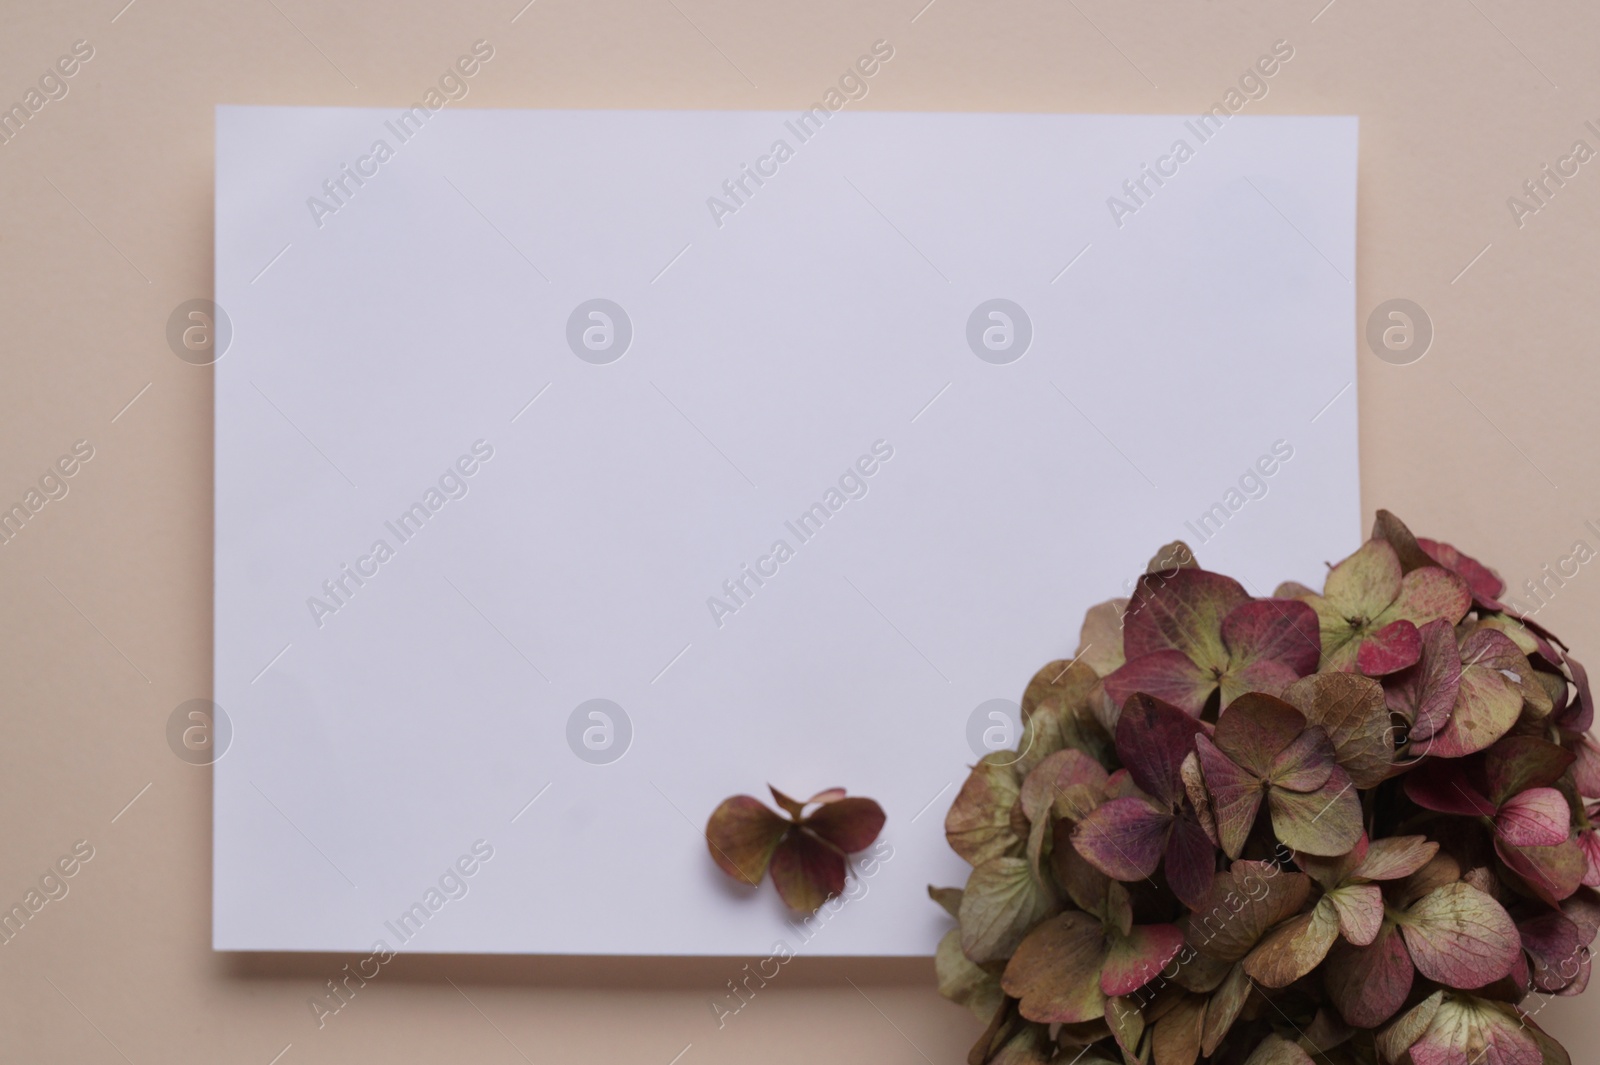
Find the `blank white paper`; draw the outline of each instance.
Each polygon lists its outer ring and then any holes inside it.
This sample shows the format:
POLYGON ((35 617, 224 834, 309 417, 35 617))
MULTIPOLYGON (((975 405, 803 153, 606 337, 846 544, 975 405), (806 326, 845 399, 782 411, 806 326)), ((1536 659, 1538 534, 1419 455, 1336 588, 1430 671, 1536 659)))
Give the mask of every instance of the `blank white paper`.
POLYGON ((215 772, 213 945, 224 950, 713 954, 927 955, 950 922, 923 888, 964 883, 966 869, 943 841, 943 817, 984 737, 1007 738, 983 704, 1013 707, 1037 667, 1073 653, 1086 607, 1123 593, 1157 547, 1176 538, 1262 596, 1286 578, 1313 584, 1360 540, 1353 308, 1357 122, 1347 117, 1234 117, 1205 126, 1181 117, 871 113, 659 112, 443 110, 397 125, 398 110, 225 107, 217 112, 216 295, 232 337, 216 368, 215 695, 234 731, 215 772), (835 785, 878 799, 889 815, 877 859, 844 905, 804 927, 775 898, 730 884, 711 862, 701 830, 719 800, 772 783, 798 797, 835 785))

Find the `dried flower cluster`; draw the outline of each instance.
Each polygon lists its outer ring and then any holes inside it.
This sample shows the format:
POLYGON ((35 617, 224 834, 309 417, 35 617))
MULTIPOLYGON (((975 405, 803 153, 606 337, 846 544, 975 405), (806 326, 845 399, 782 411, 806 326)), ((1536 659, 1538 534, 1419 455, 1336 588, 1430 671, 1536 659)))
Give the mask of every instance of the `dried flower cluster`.
POLYGON ((1556 637, 1498 601, 1504 585, 1490 570, 1448 545, 1414 537, 1395 517, 1381 511, 1371 540, 1329 572, 1322 593, 1292 583, 1258 599, 1230 578, 1200 569, 1182 543, 1158 555, 1132 595, 1091 609, 1075 659, 1047 664, 1025 689, 1020 749, 989 754, 975 766, 945 820, 948 842, 974 868, 964 889, 929 889, 957 921, 937 952, 940 991, 989 1023, 969 1062, 1191 1065, 1200 1059, 1221 1065, 1571 1065, 1568 1053, 1533 1021, 1541 999, 1581 992, 1590 978, 1589 946, 1600 929, 1600 803, 1600 750, 1588 736, 1594 712, 1586 674, 1556 637))
POLYGON ((752 796, 740 795, 724 800, 710 816, 705 834, 711 856, 724 873, 742 883, 757 887, 769 872, 784 904, 799 912, 812 913, 845 889, 848 856, 872 845, 885 823, 885 814, 875 800, 846 796, 845 788, 826 789, 801 802, 768 785, 772 795, 787 816, 780 815, 752 796))

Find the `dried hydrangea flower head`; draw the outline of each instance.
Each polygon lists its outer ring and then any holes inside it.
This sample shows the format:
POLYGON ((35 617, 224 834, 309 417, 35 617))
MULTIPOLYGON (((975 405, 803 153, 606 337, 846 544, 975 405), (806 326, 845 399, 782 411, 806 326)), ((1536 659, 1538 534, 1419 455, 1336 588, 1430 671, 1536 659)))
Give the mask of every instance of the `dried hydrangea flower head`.
POLYGON ((1500 600, 1505 587, 1492 570, 1448 544, 1417 538, 1394 516, 1380 510, 1371 540, 1330 570, 1321 592, 1293 583, 1257 598, 1230 578, 1201 569, 1183 544, 1163 548, 1131 595, 1090 609, 1074 659, 1048 663, 1026 687, 1019 750, 993 753, 975 765, 946 817, 947 840, 973 868, 965 887, 929 889, 956 921, 936 955, 940 991, 988 1024, 968 1057, 972 1065, 1196 1065, 1570 1065, 1570 1056, 1534 1020, 1544 1000, 1585 990, 1600 911, 1600 748, 1588 735, 1595 715, 1586 672, 1554 635, 1500 600))

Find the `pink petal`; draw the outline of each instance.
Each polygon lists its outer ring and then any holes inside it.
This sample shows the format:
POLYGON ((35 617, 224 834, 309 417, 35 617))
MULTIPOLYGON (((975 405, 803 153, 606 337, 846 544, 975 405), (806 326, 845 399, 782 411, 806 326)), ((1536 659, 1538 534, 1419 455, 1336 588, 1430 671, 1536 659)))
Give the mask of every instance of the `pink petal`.
POLYGON ((1594 829, 1581 832, 1578 837, 1578 844, 1583 850, 1587 863, 1587 868, 1582 880, 1583 885, 1590 887, 1600 887, 1600 841, 1594 829))
POLYGON ((1590 737, 1584 734, 1570 749, 1575 756, 1575 774, 1579 795, 1589 798, 1600 798, 1600 746, 1590 737))
POLYGON ((1174 817, 1143 797, 1128 797, 1113 800, 1099 807, 1073 830, 1072 841, 1074 848, 1097 869, 1116 880, 1131 881, 1151 876, 1160 865, 1174 817))
POLYGON ((1464 579, 1475 599, 1487 609, 1497 611, 1503 609, 1498 599, 1505 589, 1504 582, 1490 569, 1450 544, 1419 537, 1417 542, 1424 552, 1436 562, 1464 579))
POLYGON ((1195 737, 1198 758, 1203 774, 1205 786, 1211 797, 1212 810, 1223 850, 1232 858, 1238 858, 1254 824, 1264 796, 1263 786, 1260 779, 1237 765, 1217 748, 1203 733, 1195 737))
POLYGON ((1497 834, 1494 840, 1496 853, 1509 869, 1519 877, 1530 890, 1549 905, 1558 907, 1578 890, 1587 871, 1587 859, 1575 836, 1554 846, 1518 847, 1508 842, 1497 834))
POLYGON ((1499 902, 1461 880, 1432 891, 1407 909, 1401 928, 1416 969, 1428 978, 1454 988, 1469 989, 1484 986, 1511 974, 1521 946, 1516 927, 1499 902))
POLYGON ((1418 663, 1421 655, 1421 641, 1418 628, 1409 620, 1401 619, 1390 624, 1362 642, 1357 654, 1357 669, 1369 676, 1381 676, 1397 672, 1418 663))
POLYGON ((1109 952, 1100 975, 1101 990, 1108 996, 1128 995, 1156 979, 1183 947, 1185 940, 1184 932, 1172 924, 1134 926, 1128 936, 1113 935, 1109 952))
POLYGON ((1496 826, 1507 842, 1515 846, 1556 846, 1567 839, 1571 823, 1571 811, 1564 796, 1554 788, 1541 787, 1519 793, 1506 802, 1495 817, 1496 826))
POLYGON ((1418 753, 1428 754, 1424 743, 1448 722, 1458 694, 1461 669, 1460 655, 1452 623, 1439 618, 1419 628, 1419 662, 1401 673, 1388 678, 1385 685, 1385 699, 1390 710, 1400 714, 1410 722, 1409 739, 1420 746, 1418 753))
POLYGON ((1216 848, 1189 812, 1176 817, 1164 857, 1166 878, 1173 892, 1183 904, 1193 910, 1199 909, 1210 894, 1215 876, 1216 848))
POLYGON ((1205 730, 1200 721, 1175 706, 1142 692, 1128 699, 1117 725, 1116 744, 1119 758, 1138 786, 1162 804, 1172 807, 1181 804, 1185 796, 1181 774, 1182 763, 1193 748, 1193 736, 1205 730))
POLYGON ((1223 622, 1222 636, 1229 652, 1230 663, 1235 667, 1262 660, 1278 661, 1292 669, 1296 678, 1316 671, 1320 650, 1319 622, 1315 611, 1307 604, 1291 599, 1258 599, 1242 604, 1231 611, 1223 622))
POLYGON ((1147 693, 1179 707, 1198 718, 1210 695, 1217 687, 1217 679, 1209 670, 1203 670, 1181 651, 1168 649, 1154 652, 1133 658, 1105 677, 1103 682, 1107 694, 1120 710, 1136 693, 1147 693))
POLYGON ((1395 1014, 1405 1002, 1414 981, 1415 970, 1398 929, 1393 924, 1385 924, 1374 942, 1368 947, 1357 947, 1342 941, 1334 945, 1325 964, 1325 983, 1329 996, 1347 1023, 1361 1028, 1376 1028, 1395 1014))
POLYGON ((1577 927, 1561 913, 1551 911, 1517 924, 1522 947, 1532 961, 1531 976, 1534 986, 1546 992, 1561 991, 1581 975, 1581 957, 1586 946, 1577 927))
POLYGON ((1206 665, 1225 666, 1225 653, 1220 635, 1224 618, 1235 608, 1251 598, 1244 588, 1230 577, 1194 568, 1183 568, 1171 573, 1147 574, 1141 578, 1124 614, 1124 651, 1129 659, 1160 650, 1177 650, 1206 665))
POLYGON ((1308 722, 1302 713, 1287 702, 1267 694, 1251 693, 1242 696, 1220 715, 1213 737, 1217 747, 1236 763, 1265 780, 1271 772, 1273 760, 1305 731, 1308 722))

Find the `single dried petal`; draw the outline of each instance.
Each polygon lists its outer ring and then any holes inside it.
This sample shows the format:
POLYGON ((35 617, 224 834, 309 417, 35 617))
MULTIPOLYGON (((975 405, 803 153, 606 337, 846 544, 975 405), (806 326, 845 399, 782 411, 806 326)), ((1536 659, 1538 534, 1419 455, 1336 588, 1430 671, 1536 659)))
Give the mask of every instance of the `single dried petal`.
POLYGON ((1176 571, 1142 575, 1124 615, 1124 651, 1130 660, 1153 651, 1180 650, 1199 665, 1222 669, 1228 662, 1221 635, 1223 619, 1235 608, 1251 598, 1242 586, 1231 578, 1196 568, 1181 568, 1176 571))
POLYGON ((845 887, 846 869, 844 858, 819 840, 801 831, 793 831, 785 838, 774 852, 770 868, 772 878, 780 896, 789 908, 802 913, 813 913, 831 896, 842 893, 845 887))
POLYGON ((1165 1014, 1155 1023, 1152 1039, 1152 1048, 1155 1065, 1195 1065, 1200 1053, 1201 1031, 1206 1009, 1206 999, 1198 995, 1186 994, 1165 1014))
POLYGON ((1531 975, 1534 986, 1545 992, 1559 992, 1580 977, 1588 943, 1576 925, 1561 913, 1550 911, 1517 924, 1522 949, 1527 952, 1531 965, 1531 975))
POLYGON ((959 929, 950 929, 940 941, 935 956, 935 968, 939 994, 948 1000, 968 1007, 980 1021, 988 1021, 1003 1002, 1004 995, 996 976, 972 962, 961 950, 959 929))
POLYGON ((1210 808, 1221 847, 1230 858, 1238 858, 1253 827, 1265 794, 1264 782, 1248 771, 1238 766, 1215 746, 1209 738, 1202 734, 1196 736, 1196 751, 1205 786, 1210 798, 1210 808))
POLYGON ((1339 919, 1333 906, 1324 900, 1307 912, 1299 915, 1273 929, 1246 958, 1243 964, 1249 975, 1262 985, 1272 988, 1285 987, 1309 973, 1322 962, 1339 933, 1339 919))
POLYGON ((1320 727, 1332 742, 1338 763, 1344 767, 1359 788, 1372 788, 1393 774, 1395 754, 1394 731, 1382 686, 1372 679, 1349 673, 1323 673, 1305 677, 1284 691, 1284 699, 1300 711, 1309 724, 1320 727))
POLYGON ((1404 717, 1409 724, 1408 739, 1420 756, 1430 753, 1428 741, 1448 722, 1459 693, 1461 661, 1453 625, 1444 619, 1437 619, 1419 628, 1420 658, 1415 665, 1387 679, 1384 691, 1388 709, 1404 717))
POLYGON ((767 870, 777 846, 792 824, 750 795, 739 795, 723 801, 711 815, 705 832, 711 856, 724 873, 748 885, 759 885, 767 870))
POLYGON ((1320 649, 1320 639, 1317 615, 1308 605, 1293 599, 1256 599, 1240 605, 1231 611, 1223 621, 1222 636, 1229 653, 1229 672, 1235 672, 1259 661, 1276 661, 1289 668, 1295 676, 1303 676, 1316 670, 1320 649))
POLYGON ((1505 1004, 1463 995, 1446 995, 1426 1032, 1408 1051, 1414 1065, 1541 1065, 1544 1059, 1539 1046, 1512 1007, 1505 1004))
POLYGON ((1462 666, 1458 697, 1448 724, 1433 737, 1430 752, 1439 757, 1460 757, 1485 749, 1506 734, 1518 720, 1530 686, 1537 688, 1531 677, 1531 666, 1509 638, 1494 629, 1478 628, 1461 640, 1460 650, 1462 666))
POLYGON ((1233 1026, 1253 990, 1253 986, 1242 964, 1236 964, 1213 994, 1207 1005, 1205 1017, 1202 1026, 1202 1054, 1208 1058, 1212 1055, 1233 1026))
POLYGON ((1219 684, 1217 674, 1197 664, 1182 651, 1163 649, 1133 658, 1104 678, 1105 690, 1118 707, 1124 706, 1135 694, 1143 692, 1182 708, 1185 712, 1197 717, 1219 684))
POLYGON ((1423 975, 1447 986, 1464 989, 1481 987, 1509 974, 1518 960, 1519 940, 1515 924, 1495 899, 1461 881, 1435 890, 1412 906, 1398 920, 1414 964, 1423 975))
POLYGON ((1020 1000, 1019 1010, 1024 1017, 1042 1023, 1079 1023, 1104 1018, 1107 999, 1100 986, 1100 969, 1105 953, 1104 933, 1098 920, 1080 912, 1066 912, 1044 921, 1026 935, 1006 966, 1001 980, 1005 993, 1020 1000))
POLYGON ((936 887, 929 885, 927 889, 930 898, 937 903, 953 918, 959 918, 959 907, 963 892, 961 888, 943 887, 936 887))
POLYGON ((1217 875, 1211 894, 1202 907, 1190 915, 1187 941, 1201 953, 1218 960, 1230 962, 1242 959, 1272 927, 1301 910, 1309 895, 1311 882, 1305 874, 1284 872, 1275 863, 1255 861, 1236 861, 1227 872, 1217 875))
POLYGON ((1220 715, 1212 738, 1216 746, 1237 764, 1263 779, 1269 777, 1274 759, 1305 731, 1307 724, 1305 717, 1290 704, 1270 695, 1256 693, 1242 696, 1220 715))
POLYGON ((1502 579, 1491 569, 1449 544, 1418 537, 1416 543, 1434 562, 1456 573, 1465 580, 1475 599, 1487 609, 1494 610, 1502 609, 1497 600, 1506 587, 1502 579))
POLYGON ((988 754, 974 767, 947 814, 945 825, 946 836, 950 846, 970 864, 977 866, 1002 855, 1022 852, 1023 840, 1014 829, 1011 814, 1020 796, 1020 780, 1012 762, 1015 756, 1009 752, 998 751, 988 754))
POLYGON ((1113 800, 1101 806, 1075 828, 1072 834, 1072 843, 1076 850, 1096 868, 1117 880, 1137 880, 1153 875, 1165 851, 1174 816, 1146 798, 1132 796, 1113 800))
POLYGON ((1377 619, 1379 625, 1387 625, 1401 619, 1408 620, 1419 627, 1434 620, 1443 619, 1455 624, 1465 616, 1471 605, 1471 595, 1464 579, 1442 567, 1423 567, 1404 574, 1399 594, 1389 608, 1377 619))
POLYGON ((1507 736, 1489 749, 1484 760, 1484 771, 1491 801, 1501 805, 1511 796, 1529 789, 1549 787, 1556 784, 1575 760, 1575 756, 1557 744, 1532 736, 1507 736))
POLYGON ((1051 868, 1057 881, 1077 907, 1091 913, 1103 912, 1111 879, 1087 861, 1071 843, 1071 832, 1075 826, 1063 821, 1056 821, 1052 827, 1053 845, 1051 856, 1051 868))
POLYGON ((1138 694, 1127 700, 1118 723, 1116 736, 1119 759, 1140 788, 1161 803, 1173 808, 1182 803, 1184 796, 1181 768, 1183 761, 1194 748, 1193 737, 1205 727, 1195 718, 1177 707, 1147 694, 1138 694))
POLYGON ((1104 677, 1123 664, 1123 613, 1129 601, 1127 598, 1117 598, 1092 606, 1086 614, 1080 633, 1080 640, 1073 657, 1090 667, 1099 676, 1104 677))
POLYGON ((1274 759, 1267 778, 1272 786, 1298 792, 1313 792, 1325 786, 1335 767, 1335 754, 1333 745, 1321 727, 1309 727, 1274 759))
POLYGON ((1576 760, 1574 766, 1575 782, 1580 796, 1591 798, 1600 798, 1600 744, 1585 734, 1577 738, 1570 748, 1576 760))
POLYGON ((1542 787, 1531 789, 1512 796, 1494 817, 1497 830, 1507 843, 1522 847, 1559 845, 1567 839, 1571 829, 1571 811, 1565 797, 1554 788, 1542 787))
POLYGON ((1414 802, 1425 809, 1462 816, 1477 817, 1493 817, 1497 809, 1496 804, 1478 791, 1461 762, 1429 759, 1407 774, 1403 786, 1407 796, 1414 802))
POLYGON ((1356 875, 1365 879, 1385 881, 1406 878, 1423 868, 1439 852, 1439 844, 1420 836, 1385 837, 1371 842, 1364 858, 1354 871, 1356 875))
POLYGON ((1381 889, 1376 884, 1356 884, 1340 888, 1326 895, 1323 901, 1332 906, 1337 911, 1340 933, 1350 942, 1358 946, 1370 945, 1376 938, 1381 928, 1385 910, 1381 889))
POLYGON ((1372 945, 1362 947, 1343 942, 1336 943, 1330 951, 1326 966, 1324 980, 1329 997, 1347 1023, 1362 1028, 1375 1028, 1395 1014, 1405 1002, 1414 980, 1415 970, 1401 935, 1393 923, 1386 920, 1372 945))
POLYGON ((1426 1032, 1443 1001, 1444 992, 1438 990, 1403 1014, 1377 1035, 1376 1045, 1384 1061, 1399 1062, 1408 1049, 1426 1032))
POLYGON ((1133 998, 1114 997, 1107 1000, 1105 1018, 1126 1060, 1134 1059, 1146 1026, 1142 1004, 1133 998))
POLYGON ((885 813, 877 802, 867 798, 853 797, 829 800, 803 822, 808 829, 846 854, 852 854, 866 849, 876 840, 886 820, 885 813))
POLYGON ((792 798, 769 783, 769 790, 780 808, 786 812, 795 820, 799 820, 806 804, 792 798))
POLYGON ((1549 905, 1558 906, 1578 889, 1587 870, 1587 860, 1575 837, 1554 846, 1518 847, 1497 836, 1495 840, 1495 850, 1508 869, 1517 875, 1530 890, 1549 905))
POLYGON ((1156 979, 1184 946, 1184 932, 1174 924, 1134 926, 1128 935, 1113 934, 1109 938, 1109 950, 1100 975, 1101 989, 1109 996, 1128 995, 1156 979))
POLYGON ((1296 851, 1323 856, 1336 856, 1351 850, 1362 834, 1361 806, 1359 794, 1343 768, 1335 767, 1326 784, 1316 792, 1300 793, 1273 786, 1267 794, 1274 832, 1279 840, 1296 851))
POLYGON ((1418 628, 1410 621, 1402 618, 1387 625, 1360 643, 1356 659, 1357 669, 1366 676, 1375 677, 1394 673, 1414 665, 1421 657, 1421 644, 1418 628))
POLYGON ((1164 857, 1166 879, 1174 895, 1187 907, 1192 909, 1202 904, 1209 894, 1214 881, 1217 849, 1191 814, 1184 812, 1175 817, 1164 857))
POLYGON ((1409 529, 1396 515, 1384 509, 1379 509, 1376 514, 1371 538, 1386 541, 1393 547, 1405 573, 1429 565, 1443 565, 1438 560, 1429 556, 1409 529))
POLYGON ((975 868, 966 885, 960 909, 962 948, 969 958, 980 963, 1002 959, 1010 955, 1030 929, 1051 910, 1054 901, 1045 886, 1038 881, 1028 860, 1001 856, 975 868))

